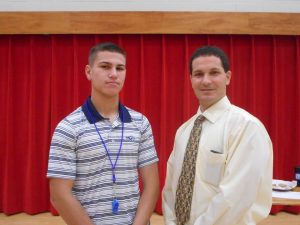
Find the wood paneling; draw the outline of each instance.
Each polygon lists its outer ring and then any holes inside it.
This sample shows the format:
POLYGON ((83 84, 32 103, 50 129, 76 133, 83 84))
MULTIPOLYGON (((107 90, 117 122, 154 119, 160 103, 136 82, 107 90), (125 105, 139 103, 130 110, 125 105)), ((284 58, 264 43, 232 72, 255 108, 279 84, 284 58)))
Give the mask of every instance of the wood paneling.
POLYGON ((0 34, 102 34, 106 33, 113 34, 261 34, 284 35, 300 35, 300 13, 258 13, 226 12, 0 12, 0 34))

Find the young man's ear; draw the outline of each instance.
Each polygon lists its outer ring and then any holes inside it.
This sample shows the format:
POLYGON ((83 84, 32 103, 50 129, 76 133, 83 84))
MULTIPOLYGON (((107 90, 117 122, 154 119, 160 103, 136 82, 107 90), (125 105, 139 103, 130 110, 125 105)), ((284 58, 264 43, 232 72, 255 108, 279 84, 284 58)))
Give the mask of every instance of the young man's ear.
POLYGON ((88 80, 91 80, 91 73, 90 75, 91 71, 90 65, 86 65, 85 68, 85 73, 88 80))

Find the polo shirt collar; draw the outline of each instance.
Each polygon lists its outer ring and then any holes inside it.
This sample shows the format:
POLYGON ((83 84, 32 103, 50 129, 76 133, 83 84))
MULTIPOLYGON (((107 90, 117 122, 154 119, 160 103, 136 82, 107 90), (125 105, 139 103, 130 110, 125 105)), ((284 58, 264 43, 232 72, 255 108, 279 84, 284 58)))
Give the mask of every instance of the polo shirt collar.
POLYGON ((203 112, 201 112, 200 108, 199 106, 198 113, 196 114, 202 113, 202 115, 211 122, 214 123, 216 122, 218 118, 222 116, 223 114, 224 113, 230 108, 231 104, 227 96, 225 96, 213 105, 211 106, 203 112))
MULTIPOLYGON (((89 96, 82 106, 82 109, 86 117, 90 124, 98 122, 105 119, 102 115, 100 115, 94 106, 91 100, 91 97, 89 96), (92 115, 93 119, 89 117, 91 117, 92 115)), ((122 115, 122 110, 123 112, 123 121, 121 122, 127 123, 132 121, 130 114, 125 106, 120 103, 119 104, 119 115, 122 115)), ((120 117, 121 119, 121 116, 120 117)))

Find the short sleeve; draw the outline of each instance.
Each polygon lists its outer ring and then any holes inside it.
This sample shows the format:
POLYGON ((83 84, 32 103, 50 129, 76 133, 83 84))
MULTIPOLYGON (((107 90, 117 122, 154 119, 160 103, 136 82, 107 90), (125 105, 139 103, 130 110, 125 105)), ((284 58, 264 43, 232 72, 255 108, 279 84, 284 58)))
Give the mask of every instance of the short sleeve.
POLYGON ((57 178, 70 179, 74 180, 76 176, 76 141, 77 139, 72 125, 65 119, 59 123, 54 132, 51 143, 49 156, 47 176, 49 178, 57 178))
POLYGON ((139 156, 138 167, 144 167, 144 166, 152 164, 158 161, 158 159, 155 147, 153 135, 151 126, 148 120, 144 115, 143 117, 141 127, 141 137, 139 149, 139 156))

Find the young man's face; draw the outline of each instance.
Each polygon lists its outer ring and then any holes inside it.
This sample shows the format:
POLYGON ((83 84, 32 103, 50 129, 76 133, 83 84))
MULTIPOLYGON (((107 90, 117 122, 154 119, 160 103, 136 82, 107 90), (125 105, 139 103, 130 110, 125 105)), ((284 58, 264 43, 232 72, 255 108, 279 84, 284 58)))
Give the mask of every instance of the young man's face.
POLYGON ((85 70, 86 72, 87 79, 91 81, 92 85, 92 93, 95 94, 100 95, 104 97, 117 97, 122 88, 124 84, 126 73, 126 59, 122 54, 114 52, 104 51, 100 51, 102 52, 98 52, 92 65, 87 65, 85 70))
POLYGON ((200 102, 202 112, 218 101, 226 95, 226 86, 230 84, 231 73, 229 70, 226 74, 221 62, 220 58, 213 56, 201 56, 194 59, 192 63, 192 73, 190 77, 191 79, 192 87, 196 96, 200 102))

